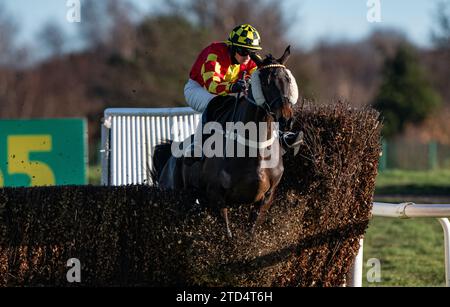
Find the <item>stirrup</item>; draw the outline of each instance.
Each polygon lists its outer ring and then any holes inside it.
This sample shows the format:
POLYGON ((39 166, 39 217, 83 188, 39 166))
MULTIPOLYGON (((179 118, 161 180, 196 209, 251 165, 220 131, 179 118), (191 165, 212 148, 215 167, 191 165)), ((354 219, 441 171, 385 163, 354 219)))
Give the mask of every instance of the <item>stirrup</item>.
POLYGON ((304 141, 304 135, 303 131, 300 131, 297 135, 295 139, 292 143, 290 141, 288 144, 287 139, 289 137, 295 135, 295 133, 293 132, 287 132, 283 134, 282 139, 282 143, 286 149, 287 152, 290 149, 294 149, 294 157, 298 154, 300 147, 301 143, 302 145, 304 141))
POLYGON ((303 141, 304 135, 303 131, 300 131, 297 136, 295 140, 292 144, 288 145, 291 148, 297 147, 302 144, 303 144, 303 141))

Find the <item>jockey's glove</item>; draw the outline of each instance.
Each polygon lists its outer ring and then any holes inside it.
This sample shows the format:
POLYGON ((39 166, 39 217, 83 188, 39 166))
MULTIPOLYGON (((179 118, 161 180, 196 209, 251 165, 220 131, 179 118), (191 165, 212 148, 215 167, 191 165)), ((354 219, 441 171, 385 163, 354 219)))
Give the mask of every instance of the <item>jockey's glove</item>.
POLYGON ((240 79, 235 83, 231 85, 230 89, 231 93, 237 93, 242 92, 247 90, 247 82, 244 80, 240 79))

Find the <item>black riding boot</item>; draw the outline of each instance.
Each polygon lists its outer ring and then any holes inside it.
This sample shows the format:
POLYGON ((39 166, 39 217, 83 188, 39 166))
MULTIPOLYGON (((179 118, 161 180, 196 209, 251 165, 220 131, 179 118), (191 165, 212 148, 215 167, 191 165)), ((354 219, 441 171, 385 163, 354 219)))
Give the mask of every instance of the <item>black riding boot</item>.
POLYGON ((202 115, 201 120, 198 125, 201 125, 201 131, 202 135, 201 142, 195 140, 195 136, 193 134, 191 137, 191 143, 188 150, 186 151, 190 154, 186 155, 185 155, 184 159, 186 164, 191 165, 195 163, 195 162, 204 161, 203 143, 205 139, 205 135, 203 135, 203 128, 207 121, 206 111, 202 115))
POLYGON ((295 157, 298 154, 300 146, 303 142, 303 133, 302 131, 298 132, 281 132, 280 130, 280 135, 281 143, 283 148, 286 152, 290 152, 292 149, 295 157))

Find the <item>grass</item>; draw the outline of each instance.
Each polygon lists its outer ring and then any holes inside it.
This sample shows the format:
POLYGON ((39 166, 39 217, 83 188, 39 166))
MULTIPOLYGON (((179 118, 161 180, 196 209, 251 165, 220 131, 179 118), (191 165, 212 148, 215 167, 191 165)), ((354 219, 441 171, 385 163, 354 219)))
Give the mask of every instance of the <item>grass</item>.
POLYGON ((88 169, 88 183, 92 185, 100 185, 101 183, 101 165, 90 165, 88 169))
POLYGON ((443 231, 439 223, 436 219, 424 219, 404 220, 388 218, 375 217, 371 222, 365 237, 364 250, 363 286, 445 286, 444 251, 443 231), (366 265, 369 258, 376 258, 380 260, 381 264, 381 282, 377 283, 368 283, 366 275, 372 267, 366 265))
POLYGON ((450 170, 418 171, 393 170, 389 170, 380 173, 377 178, 376 187, 376 194, 398 194, 421 195, 450 195, 450 170))
POLYGON ((394 185, 401 186, 413 184, 420 185, 426 185, 445 186, 450 187, 450 170, 444 169, 443 170, 425 171, 416 171, 394 170, 390 170, 384 171, 379 174, 377 178, 377 187, 393 186, 394 185))

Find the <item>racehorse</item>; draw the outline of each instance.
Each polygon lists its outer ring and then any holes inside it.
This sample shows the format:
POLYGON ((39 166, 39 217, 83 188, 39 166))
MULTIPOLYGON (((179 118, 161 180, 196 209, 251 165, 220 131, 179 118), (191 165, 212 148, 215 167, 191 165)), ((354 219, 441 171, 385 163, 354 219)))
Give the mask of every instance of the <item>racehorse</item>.
POLYGON ((256 149, 256 155, 240 157, 206 156, 194 163, 186 156, 176 157, 172 154, 173 146, 172 142, 167 142, 156 146, 154 151, 152 177, 154 183, 158 184, 160 188, 176 190, 187 189, 195 189, 212 204, 219 208, 225 222, 228 237, 232 237, 228 216, 228 209, 232 204, 241 203, 255 204, 259 205, 256 219, 252 228, 252 233, 263 221, 265 214, 270 207, 276 190, 284 171, 280 142, 278 138, 278 132, 272 129, 272 123, 278 123, 277 127, 283 131, 292 129, 293 110, 292 106, 298 101, 298 88, 294 77, 285 65, 290 55, 290 45, 279 59, 275 59, 272 55, 268 55, 264 60, 255 54, 251 55, 252 59, 257 65, 257 70, 252 74, 248 94, 235 100, 236 104, 221 100, 220 96, 210 102, 210 105, 232 106, 233 111, 223 113, 220 122, 247 123, 265 123, 257 126, 259 138, 254 140, 233 132, 225 131, 222 137, 227 140, 227 145, 240 145, 246 147, 246 153, 256 149))

